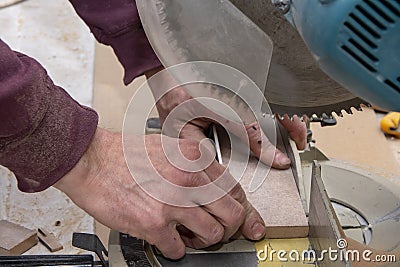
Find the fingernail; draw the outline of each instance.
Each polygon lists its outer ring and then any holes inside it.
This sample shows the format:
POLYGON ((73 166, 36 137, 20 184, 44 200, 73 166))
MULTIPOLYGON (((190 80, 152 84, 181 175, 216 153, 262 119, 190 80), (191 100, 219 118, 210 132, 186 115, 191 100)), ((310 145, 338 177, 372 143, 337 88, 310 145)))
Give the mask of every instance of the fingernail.
POLYGON ((282 154, 278 154, 277 156, 277 160, 279 164, 279 165, 283 166, 287 166, 291 164, 291 161, 290 160, 286 155, 282 154))
POLYGON ((257 222, 253 224, 252 229, 253 235, 255 240, 258 240, 265 236, 265 226, 262 224, 258 222, 257 222))

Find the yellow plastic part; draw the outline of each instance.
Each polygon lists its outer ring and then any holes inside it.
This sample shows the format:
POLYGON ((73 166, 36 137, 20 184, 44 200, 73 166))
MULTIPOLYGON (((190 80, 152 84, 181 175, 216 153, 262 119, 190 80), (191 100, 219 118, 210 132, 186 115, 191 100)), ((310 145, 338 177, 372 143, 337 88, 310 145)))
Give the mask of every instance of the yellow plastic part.
POLYGON ((400 121, 400 112, 392 112, 387 115, 381 120, 381 128, 383 132, 389 135, 396 136, 394 137, 400 138, 400 131, 399 127, 400 121))

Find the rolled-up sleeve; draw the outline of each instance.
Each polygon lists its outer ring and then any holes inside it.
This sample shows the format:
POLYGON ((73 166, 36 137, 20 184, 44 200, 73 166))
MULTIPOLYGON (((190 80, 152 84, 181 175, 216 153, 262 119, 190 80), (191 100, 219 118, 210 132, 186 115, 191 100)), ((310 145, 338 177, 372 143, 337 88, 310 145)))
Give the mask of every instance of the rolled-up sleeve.
POLYGON ((85 152, 97 128, 98 117, 96 112, 89 108, 82 106, 72 99, 64 90, 53 83, 42 66, 35 60, 25 55, 11 50, 5 43, 0 40, 0 165, 5 166, 17 176, 19 190, 26 192, 36 192, 44 190, 55 183, 73 168, 85 152))
POLYGON ((80 17, 82 18, 89 27, 91 31, 99 42, 112 47, 115 53, 125 70, 124 83, 129 84, 133 79, 147 71, 151 70, 161 65, 146 36, 139 17, 135 0, 69 0, 80 17))

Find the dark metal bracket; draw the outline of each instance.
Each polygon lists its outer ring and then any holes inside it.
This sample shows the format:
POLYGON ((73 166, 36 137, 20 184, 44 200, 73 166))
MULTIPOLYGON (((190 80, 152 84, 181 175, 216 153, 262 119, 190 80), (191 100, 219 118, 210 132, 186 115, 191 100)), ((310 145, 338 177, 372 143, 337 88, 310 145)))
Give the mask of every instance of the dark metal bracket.
POLYGON ((108 257, 108 252, 101 241, 98 237, 97 235, 84 233, 73 233, 72 245, 78 248, 79 248, 96 253, 101 262, 103 267, 108 267, 109 265, 108 261, 106 260, 105 260, 104 256, 108 257))

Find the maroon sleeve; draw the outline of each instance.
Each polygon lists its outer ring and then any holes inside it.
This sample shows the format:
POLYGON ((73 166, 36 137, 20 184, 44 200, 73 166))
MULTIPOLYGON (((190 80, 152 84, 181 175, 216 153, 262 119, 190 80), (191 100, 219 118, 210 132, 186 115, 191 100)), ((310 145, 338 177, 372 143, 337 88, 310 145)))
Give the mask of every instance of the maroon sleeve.
POLYGON ((12 51, 5 43, 0 40, 0 164, 10 169, 17 177, 19 190, 26 192, 36 192, 46 189, 60 179, 74 167, 85 151, 97 127, 98 117, 95 111, 89 108, 81 106, 68 95, 62 88, 55 86, 41 65, 33 59, 23 54, 12 51))
POLYGON ((138 13, 135 0, 70 0, 77 13, 87 24, 97 40, 101 43, 111 46, 125 70, 124 83, 129 84, 133 79, 147 71, 155 68, 161 66, 161 64, 154 52, 144 32, 138 13))

